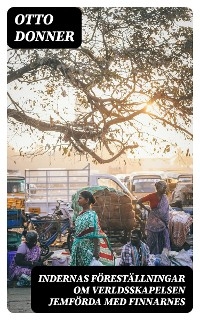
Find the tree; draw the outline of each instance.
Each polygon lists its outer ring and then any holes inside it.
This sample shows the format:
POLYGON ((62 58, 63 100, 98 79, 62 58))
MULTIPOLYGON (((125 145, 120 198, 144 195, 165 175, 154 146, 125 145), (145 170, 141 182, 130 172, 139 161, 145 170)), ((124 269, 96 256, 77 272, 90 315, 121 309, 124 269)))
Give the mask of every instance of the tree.
MULTIPOLYGON (((111 162, 126 152, 134 153, 136 148, 145 143, 155 145, 155 151, 169 152, 171 145, 159 131, 160 126, 175 133, 183 134, 183 139, 192 140, 191 124, 192 120, 192 26, 192 11, 188 8, 174 8, 168 7, 152 8, 110 7, 108 8, 82 8, 83 18, 82 35, 83 39, 82 44, 78 49, 29 50, 21 49, 15 50, 8 47, 8 96, 9 100, 8 111, 8 127, 11 132, 17 132, 20 136, 27 132, 38 138, 38 142, 41 146, 39 153, 59 148, 64 155, 76 154, 92 156, 94 162, 103 163, 111 162), (52 133, 56 138, 50 143, 46 143, 45 137, 52 133), (71 91, 75 98, 74 105, 71 101, 71 95, 71 91), (74 117, 69 117, 72 112, 74 117)), ((19 153, 25 154, 22 148, 19 153)), ((32 154, 37 154, 35 149, 32 154)), ((176 145, 176 137, 173 144, 176 145)))

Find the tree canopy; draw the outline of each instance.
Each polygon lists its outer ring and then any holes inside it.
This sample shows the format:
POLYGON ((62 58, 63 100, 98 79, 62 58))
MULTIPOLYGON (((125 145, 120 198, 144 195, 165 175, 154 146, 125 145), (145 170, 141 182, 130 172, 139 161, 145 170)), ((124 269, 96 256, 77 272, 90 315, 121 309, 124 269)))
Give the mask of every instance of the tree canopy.
MULTIPOLYGON (((174 7, 129 7, 87 8, 81 8, 83 17, 82 24, 82 45, 77 49, 14 49, 8 48, 8 73, 7 77, 8 85, 8 128, 13 135, 16 133, 21 136, 26 132, 38 139, 39 151, 33 150, 34 155, 51 150, 61 150, 64 155, 78 154, 82 156, 90 155, 94 162, 103 163, 111 162, 126 152, 133 152, 145 142, 155 146, 155 152, 162 150, 166 152, 170 150, 170 144, 165 135, 160 132, 160 127, 182 134, 184 140, 192 140, 191 126, 193 109, 192 104, 193 39, 192 28, 192 12, 190 8, 174 7), (45 138, 49 135, 53 135, 51 142, 45 138)), ((20 155, 24 155, 25 149, 21 148, 20 155)), ((173 143, 177 145, 175 137, 173 143)))

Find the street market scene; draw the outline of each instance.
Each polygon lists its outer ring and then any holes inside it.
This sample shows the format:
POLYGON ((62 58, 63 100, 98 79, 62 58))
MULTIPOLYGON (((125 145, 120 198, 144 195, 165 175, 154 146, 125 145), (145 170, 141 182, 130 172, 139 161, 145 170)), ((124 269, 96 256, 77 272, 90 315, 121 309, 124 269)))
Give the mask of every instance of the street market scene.
POLYGON ((8 130, 7 175, 7 309, 12 313, 33 313, 31 306, 31 272, 34 267, 109 266, 119 268, 123 266, 173 267, 186 266, 193 270, 193 201, 192 66, 192 11, 188 8, 82 8, 84 30, 82 44, 77 50, 57 49, 40 49, 32 50, 8 48, 8 130))
MULTIPOLYGON (((120 184, 115 189, 104 186, 83 187, 71 196, 72 201, 66 203, 61 200, 57 200, 57 204, 52 212, 45 212, 46 204, 53 207, 53 195, 50 195, 50 185, 59 179, 59 186, 57 192, 61 190, 62 175, 64 175, 64 180, 72 174, 78 174, 80 187, 80 177, 85 178, 83 174, 90 174, 89 165, 82 170, 73 171, 59 170, 28 170, 26 178, 8 175, 8 184, 10 189, 13 184, 22 190, 21 186, 26 184, 34 186, 30 193, 29 188, 18 196, 13 193, 8 193, 8 240, 7 244, 8 254, 8 268, 12 269, 8 273, 8 308, 16 308, 14 312, 24 312, 18 303, 12 301, 12 290, 28 289, 31 285, 31 277, 26 275, 26 269, 21 271, 19 278, 10 265, 16 256, 18 246, 22 243, 30 241, 27 236, 36 233, 36 240, 41 250, 41 262, 35 265, 57 266, 82 265, 92 265, 94 253, 88 250, 94 250, 93 246, 78 247, 77 251, 72 251, 75 234, 76 221, 81 212, 80 204, 80 194, 86 202, 84 206, 85 212, 82 216, 85 220, 86 212, 97 214, 100 225, 107 237, 110 254, 109 260, 104 242, 102 245, 103 251, 97 254, 96 265, 113 265, 117 267, 121 265, 176 266, 188 266, 193 269, 193 203, 192 174, 179 175, 171 195, 166 180, 155 179, 144 174, 145 183, 149 182, 150 189, 143 192, 146 196, 152 191, 156 191, 156 187, 152 190, 152 180, 155 186, 161 182, 167 185, 167 196, 169 207, 169 215, 168 226, 170 241, 169 247, 166 246, 159 248, 157 252, 153 246, 151 250, 144 248, 148 243, 146 235, 146 227, 148 219, 148 211, 138 206, 137 201, 123 183, 114 176, 107 174, 108 182, 113 178, 115 182, 120 184), (127 253, 130 239, 133 247, 137 248, 137 240, 133 236, 135 229, 139 237, 139 249, 135 249, 135 255, 127 258, 123 252, 127 253), (138 251, 141 247, 143 251, 141 260, 138 259, 138 251), (86 200, 93 196, 94 203, 91 208, 91 202, 86 200), (42 200, 42 196, 50 196, 49 201, 42 200), (86 252, 85 260, 83 260, 83 253, 86 252), (41 194, 39 185, 43 185, 41 194), (33 182, 30 177, 35 177, 33 182)), ((65 199, 73 189, 74 184, 69 181, 68 188, 73 187, 65 191, 65 199)), ((82 234, 87 225, 82 220, 80 226, 82 234)), ((53 188, 55 199, 59 197, 53 188)), ((30 310, 30 302, 25 305, 30 310)), ((29 276, 32 270, 28 266, 29 276)), ((75 177, 71 176, 73 182, 75 177)), ((87 220, 91 220, 88 215, 87 220)))

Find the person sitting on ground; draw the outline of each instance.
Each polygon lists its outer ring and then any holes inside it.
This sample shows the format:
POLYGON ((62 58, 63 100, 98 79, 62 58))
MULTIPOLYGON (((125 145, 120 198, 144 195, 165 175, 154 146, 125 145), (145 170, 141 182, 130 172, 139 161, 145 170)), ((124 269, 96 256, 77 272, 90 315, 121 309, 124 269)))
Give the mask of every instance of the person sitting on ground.
POLYGON ((135 229, 131 231, 130 240, 128 243, 123 246, 120 259, 119 266, 146 266, 148 265, 150 250, 149 252, 149 247, 143 242, 141 241, 142 235, 141 231, 139 229, 135 229))
POLYGON ((33 267, 37 266, 41 266, 43 263, 41 257, 41 250, 38 244, 37 243, 38 235, 36 231, 32 230, 27 232, 25 237, 25 241, 20 244, 18 248, 15 256, 11 262, 11 263, 8 270, 8 274, 9 280, 18 280, 17 285, 17 286, 30 285, 31 277, 31 271, 33 267))

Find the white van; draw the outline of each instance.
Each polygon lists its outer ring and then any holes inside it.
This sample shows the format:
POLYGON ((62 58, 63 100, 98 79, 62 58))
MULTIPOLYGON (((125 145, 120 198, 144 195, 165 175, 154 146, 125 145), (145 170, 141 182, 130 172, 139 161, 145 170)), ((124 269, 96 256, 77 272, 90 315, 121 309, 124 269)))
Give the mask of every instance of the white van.
POLYGON ((160 180, 163 179, 165 179, 165 175, 164 172, 159 172, 161 173, 134 173, 130 175, 129 184, 128 188, 132 194, 134 194, 138 199, 145 196, 150 193, 156 192, 155 183, 160 180))

